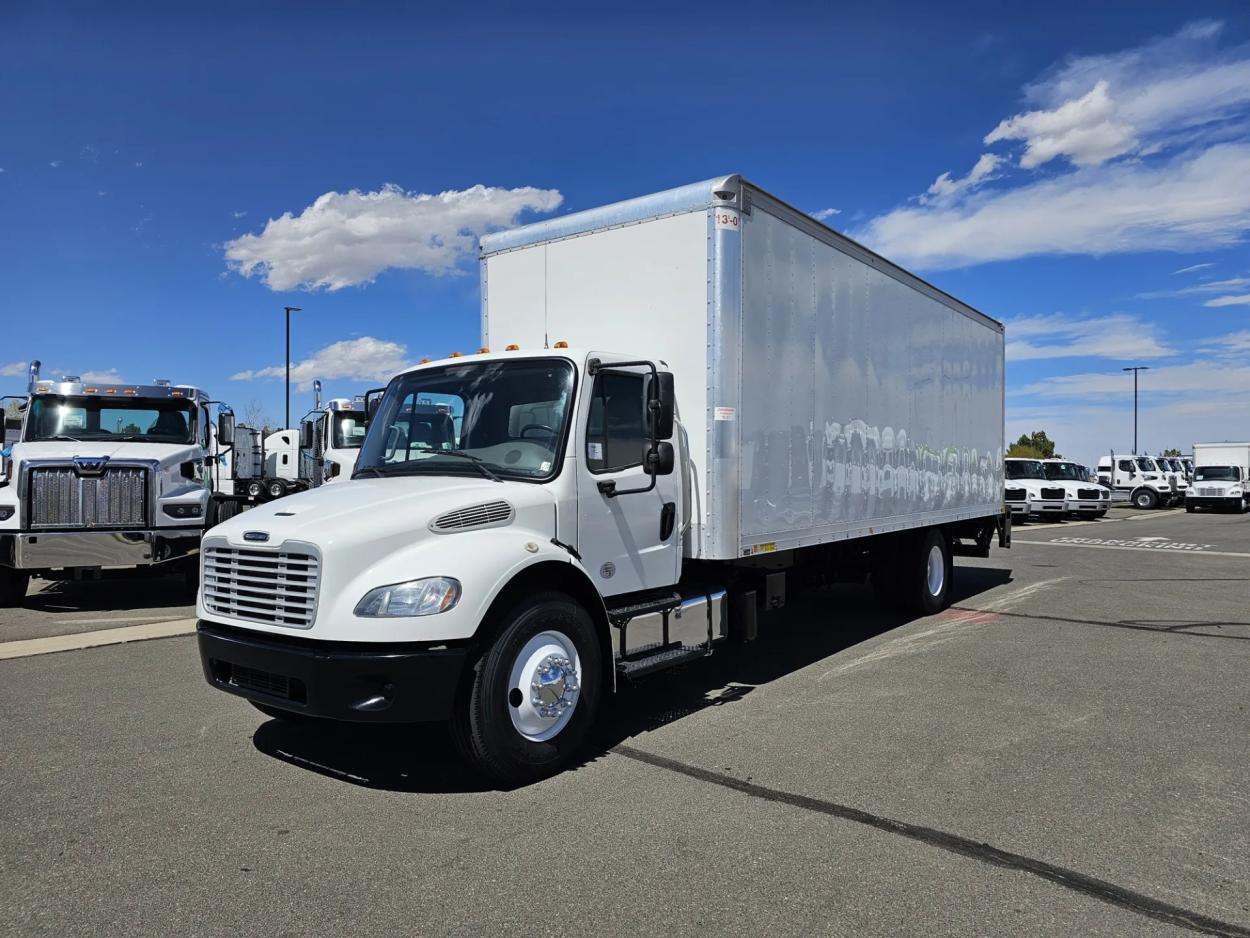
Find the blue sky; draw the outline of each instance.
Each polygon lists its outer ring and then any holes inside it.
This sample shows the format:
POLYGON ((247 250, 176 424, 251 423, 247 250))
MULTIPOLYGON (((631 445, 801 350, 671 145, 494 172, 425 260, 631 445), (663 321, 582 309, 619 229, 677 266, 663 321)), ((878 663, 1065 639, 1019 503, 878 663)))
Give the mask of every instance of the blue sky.
MULTIPOLYGON (((419 4, 8 4, 0 14, 0 297, 0 394, 22 391, 24 361, 38 356, 49 371, 193 382, 242 411, 252 402, 281 418, 282 305, 297 305, 292 354, 302 383, 318 375, 336 396, 372 387, 409 361, 478 345, 477 233, 735 171, 830 222, 1009 325, 1008 434, 1044 427, 1068 455, 1085 459, 1131 444, 1131 380, 1120 368, 1144 363, 1141 444, 1149 450, 1250 434, 1250 10, 1245 4, 1016 4, 701 5, 630 3, 607 13, 541 3, 462 5, 463 12, 427 11, 419 4)), ((293 412, 301 413, 311 394, 295 390, 293 412)))

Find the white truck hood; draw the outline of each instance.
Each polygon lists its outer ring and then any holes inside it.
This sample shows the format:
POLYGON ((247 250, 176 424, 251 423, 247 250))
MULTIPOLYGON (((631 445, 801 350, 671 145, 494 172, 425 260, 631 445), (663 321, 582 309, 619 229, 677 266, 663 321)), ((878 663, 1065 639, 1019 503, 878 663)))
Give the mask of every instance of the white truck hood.
POLYGON ((252 508, 210 530, 209 536, 222 536, 235 546, 256 546, 243 538, 245 532, 258 531, 268 534, 267 544, 275 547, 288 539, 313 544, 324 553, 346 547, 367 546, 371 553, 395 537, 406 543, 430 535, 426 527, 433 519, 454 510, 503 499, 512 505, 518 521, 527 521, 554 531, 554 498, 544 487, 534 484, 441 476, 404 476, 400 477, 355 479, 345 484, 323 486, 252 508))
POLYGON ((202 454, 201 448, 194 444, 169 444, 126 441, 89 440, 78 443, 65 441, 23 442, 14 444, 12 457, 16 460, 57 460, 72 461, 74 457, 106 457, 113 459, 155 460, 163 465, 178 464, 189 459, 194 459, 202 454))

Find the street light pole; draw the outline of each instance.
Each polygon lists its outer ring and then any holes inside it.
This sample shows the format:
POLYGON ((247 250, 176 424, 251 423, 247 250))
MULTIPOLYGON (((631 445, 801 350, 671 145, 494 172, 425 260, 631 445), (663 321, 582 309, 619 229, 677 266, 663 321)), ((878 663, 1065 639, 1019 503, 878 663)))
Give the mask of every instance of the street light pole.
POLYGON ((1121 369, 1126 372, 1131 371, 1134 375, 1134 429, 1133 454, 1137 456, 1138 448, 1138 372, 1145 370, 1149 370, 1149 366, 1134 366, 1121 369))
POLYGON ((301 308, 285 306, 286 336, 286 368, 285 381, 286 403, 284 428, 289 429, 291 425, 290 416, 290 313, 301 311, 301 308))

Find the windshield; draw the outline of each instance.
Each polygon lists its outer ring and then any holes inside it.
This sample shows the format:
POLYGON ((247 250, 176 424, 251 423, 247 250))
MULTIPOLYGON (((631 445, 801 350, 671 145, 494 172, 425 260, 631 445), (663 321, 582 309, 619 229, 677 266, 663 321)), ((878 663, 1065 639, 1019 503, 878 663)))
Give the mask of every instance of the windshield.
POLYGON ((363 413, 335 412, 332 415, 332 449, 354 449, 361 448, 365 437, 366 427, 363 413))
POLYGON ((1041 462, 1037 460, 1010 459, 1005 461, 1005 478, 1010 479, 1043 479, 1048 478, 1041 462))
POLYGON ((1146 458, 1136 458, 1136 464, 1139 470, 1145 472, 1153 472, 1158 470, 1153 460, 1146 458))
POLYGON ((481 475, 484 468, 495 477, 537 482, 553 477, 558 469, 574 383, 573 365, 565 359, 520 359, 513 361, 484 361, 424 369, 397 377, 389 384, 366 435, 354 475, 442 474, 481 475))
POLYGON ((163 399, 37 396, 31 401, 25 439, 30 442, 64 439, 79 441, 104 440, 183 444, 195 443, 197 429, 196 408, 193 402, 183 399, 163 399))
POLYGON ((1240 471, 1238 467, 1232 466, 1205 466, 1194 469, 1195 481, 1240 481, 1240 471))
POLYGON ((1047 462, 1043 464, 1047 480, 1067 480, 1083 482, 1088 481, 1088 471, 1075 463, 1067 462, 1047 462))

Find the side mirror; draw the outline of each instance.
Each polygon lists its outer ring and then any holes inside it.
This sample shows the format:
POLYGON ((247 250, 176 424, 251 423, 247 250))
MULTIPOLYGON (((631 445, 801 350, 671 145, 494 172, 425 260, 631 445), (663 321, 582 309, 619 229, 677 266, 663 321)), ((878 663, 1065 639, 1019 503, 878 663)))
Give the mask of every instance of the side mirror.
POLYGON ((224 411, 218 414, 218 427, 217 434, 219 444, 228 446, 233 444, 234 438, 235 421, 234 414, 228 411, 224 411))
POLYGON ((367 390, 365 397, 365 404, 366 422, 371 421, 377 410, 384 392, 386 388, 367 390))
POLYGON ((673 445, 665 440, 657 443, 654 450, 648 446, 644 448, 643 459, 643 468, 646 473, 653 476, 668 475, 673 474, 675 463, 675 455, 673 445))
POLYGON ((313 426, 312 421, 305 421, 301 422, 299 434, 299 446, 301 450, 311 450, 314 442, 313 426))
POLYGON ((647 400, 649 427, 655 439, 660 440, 671 439, 674 433, 675 405, 674 379, 671 372, 657 372, 655 378, 651 380, 652 387, 648 388, 647 400), (653 410, 650 403, 654 398, 658 403, 658 408, 653 410), (654 421, 654 426, 650 426, 650 421, 654 421))

